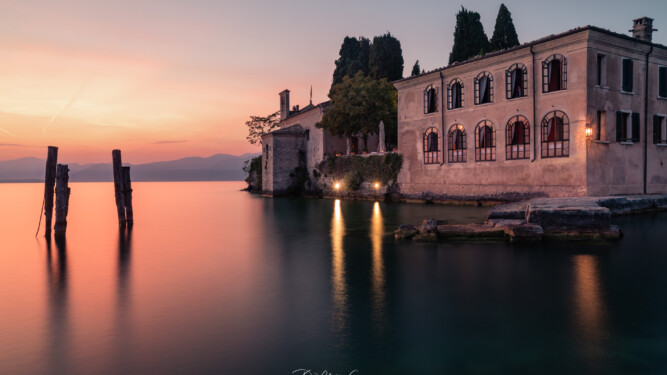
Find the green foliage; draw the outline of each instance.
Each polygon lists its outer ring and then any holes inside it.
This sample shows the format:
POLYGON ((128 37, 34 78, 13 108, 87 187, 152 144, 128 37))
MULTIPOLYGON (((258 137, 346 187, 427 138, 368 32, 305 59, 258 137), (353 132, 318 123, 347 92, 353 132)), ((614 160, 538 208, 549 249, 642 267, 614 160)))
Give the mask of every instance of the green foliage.
POLYGON ((414 65, 412 69, 411 76, 415 76, 420 74, 421 71, 419 63, 419 60, 417 60, 414 65))
POLYGON ((245 123, 248 128, 248 133, 247 140, 252 144, 256 144, 261 142, 262 135, 269 133, 277 128, 280 121, 280 112, 278 111, 264 117, 260 116, 250 116, 250 120, 245 123))
POLYGON ((374 37, 370 49, 369 66, 368 73, 372 78, 379 79, 385 78, 389 81, 394 81, 403 78, 404 61, 402 54, 402 49, 399 41, 388 32, 383 35, 374 37))
POLYGON ((361 185, 364 181, 364 177, 359 170, 351 170, 344 178, 344 186, 348 189, 354 191, 358 190, 361 185))
POLYGON ((316 125, 326 130, 332 135, 346 137, 359 133, 365 136, 377 133, 379 122, 383 121, 385 125, 385 131, 388 143, 396 144, 397 124, 397 92, 393 85, 385 79, 376 80, 365 76, 359 71, 353 78, 345 77, 341 83, 333 87, 331 95, 331 107, 325 112, 322 121, 316 125))
POLYGON ((450 56, 449 63, 460 62, 467 60, 479 54, 483 54, 489 51, 489 42, 481 23, 479 13, 467 10, 463 6, 456 16, 456 25, 454 35, 454 44, 450 56))
POLYGON ((243 168, 242 168, 244 172, 249 173, 245 180, 248 184, 248 190, 261 190, 262 182, 262 155, 259 156, 245 162, 243 168))
POLYGON ((503 4, 501 4, 499 10, 496 20, 494 32, 490 42, 490 51, 496 51, 513 47, 519 45, 519 41, 511 15, 507 7, 503 4))
POLYGON ((345 38, 339 52, 339 57, 335 62, 336 67, 333 73, 332 89, 337 84, 342 82, 344 77, 352 77, 360 71, 365 75, 368 74, 370 47, 370 40, 363 37, 358 38, 350 37, 345 37, 345 38))
POLYGON ((357 156, 330 157, 320 164, 319 169, 329 176, 337 180, 343 180, 346 188, 356 190, 360 184, 364 181, 373 183, 376 182, 386 185, 392 180, 395 182, 402 167, 403 159, 402 155, 395 153, 388 153, 383 155, 372 155, 367 157, 357 156))

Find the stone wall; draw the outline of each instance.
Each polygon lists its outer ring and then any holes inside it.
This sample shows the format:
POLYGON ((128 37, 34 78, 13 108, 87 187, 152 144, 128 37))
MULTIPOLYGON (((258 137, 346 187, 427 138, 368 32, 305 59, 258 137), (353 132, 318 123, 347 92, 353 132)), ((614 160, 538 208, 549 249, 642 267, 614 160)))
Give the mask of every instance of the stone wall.
POLYGON ((293 178, 296 167, 305 166, 306 158, 306 136, 299 134, 271 134, 263 137, 263 147, 264 149, 262 162, 264 167, 262 182, 262 193, 265 195, 282 195, 287 193, 294 183, 293 178), (270 147, 266 153, 266 146, 270 147))

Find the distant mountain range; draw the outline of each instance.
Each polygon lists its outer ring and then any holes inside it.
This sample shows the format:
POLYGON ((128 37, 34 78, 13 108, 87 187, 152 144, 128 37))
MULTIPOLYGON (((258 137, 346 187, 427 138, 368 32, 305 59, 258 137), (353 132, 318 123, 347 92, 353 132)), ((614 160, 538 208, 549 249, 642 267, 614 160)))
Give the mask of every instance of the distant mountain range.
MULTIPOLYGON (((197 157, 189 157, 176 160, 139 164, 123 164, 131 166, 131 175, 132 181, 235 181, 244 180, 246 176, 242 169, 244 162, 259 155, 250 153, 238 156, 225 154, 217 154, 207 158, 197 157)), ((0 182, 43 182, 45 173, 45 159, 27 157, 19 159, 4 161, 0 161, 0 182)), ((113 181, 112 167, 110 163, 87 164, 69 163, 70 181, 75 182, 106 182, 113 181)))

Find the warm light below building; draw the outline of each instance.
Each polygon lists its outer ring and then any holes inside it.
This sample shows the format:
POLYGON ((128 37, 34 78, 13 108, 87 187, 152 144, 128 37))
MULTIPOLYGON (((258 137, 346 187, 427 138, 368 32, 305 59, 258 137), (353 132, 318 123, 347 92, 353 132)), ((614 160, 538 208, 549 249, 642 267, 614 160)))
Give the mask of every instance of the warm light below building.
POLYGON ((380 185, 378 182, 375 182, 374 184, 374 188, 377 189, 379 189, 380 185))
POLYGON ((340 189, 340 183, 336 182, 334 186, 335 189, 338 190, 340 189))

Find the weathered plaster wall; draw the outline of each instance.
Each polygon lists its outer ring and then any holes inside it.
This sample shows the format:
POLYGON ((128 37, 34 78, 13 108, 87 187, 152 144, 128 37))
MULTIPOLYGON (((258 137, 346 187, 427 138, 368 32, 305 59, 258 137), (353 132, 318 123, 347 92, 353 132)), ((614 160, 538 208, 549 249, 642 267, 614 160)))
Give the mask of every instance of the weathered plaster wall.
POLYGON ((648 114, 645 109, 646 87, 646 55, 650 50, 650 46, 636 41, 614 38, 602 33, 591 31, 589 44, 588 65, 589 74, 588 85, 590 89, 588 97, 587 118, 595 133, 588 145, 588 195, 644 194, 644 158, 647 151, 647 193, 667 193, 667 148, 653 144, 653 115, 658 113, 667 114, 667 100, 658 98, 658 66, 667 66, 667 51, 661 48, 655 48, 649 58, 648 102, 648 114), (640 114, 640 142, 618 142, 616 138, 617 125, 617 111, 626 111, 640 114), (622 91, 622 61, 625 57, 633 60, 633 91, 628 93, 622 91), (605 55, 606 63, 602 68, 604 78, 601 86, 597 81, 597 55, 605 55), (601 133, 598 137, 598 111, 603 111, 606 119, 600 125, 601 133))
POLYGON ((314 126, 322 119, 323 111, 321 107, 317 106, 314 108, 292 116, 281 122, 281 129, 298 124, 308 133, 306 141, 307 167, 310 174, 312 171, 322 160, 324 152, 324 131, 314 126))
POLYGON ((537 45, 533 49, 535 56, 534 66, 529 47, 448 68, 443 71, 445 85, 441 85, 440 73, 436 72, 414 79, 396 83, 399 93, 399 151, 404 155, 404 166, 398 180, 402 195, 420 195, 424 193, 436 195, 491 198, 515 194, 561 196, 586 195, 586 145, 585 140, 586 98, 586 31, 537 45), (541 158, 541 123, 546 114, 556 109, 565 112, 570 120, 569 157, 541 158), (508 121, 515 115, 523 115, 530 123, 530 159, 507 161, 505 148, 506 140, 505 132, 508 121), (542 94, 542 61, 556 53, 564 55, 567 60, 567 90, 542 94), (475 161, 475 128, 481 120, 490 120, 494 127, 496 146, 496 161, 475 161), (505 71, 515 63, 523 63, 528 69, 528 95, 522 98, 505 99, 505 71), (447 133, 454 124, 464 125, 467 138, 467 161, 463 163, 450 163, 447 159, 447 133), (493 76, 494 103, 474 105, 474 79, 481 71, 489 71, 493 76), (423 134, 430 127, 438 128, 442 164, 424 164, 423 134), (464 108, 444 111, 444 125, 442 109, 446 104, 447 84, 455 78, 462 80, 464 85, 464 108), (424 90, 430 83, 438 88, 438 109, 436 113, 424 114, 424 90), (533 99, 536 109, 533 114, 533 99))
POLYGON ((262 185, 262 193, 266 195, 280 195, 286 193, 292 184, 292 177, 289 175, 294 173, 295 168, 299 167, 303 160, 306 140, 305 136, 296 134, 271 134, 263 137, 264 142, 263 147, 269 146, 268 160, 266 152, 263 152, 263 161, 264 171, 262 185))

